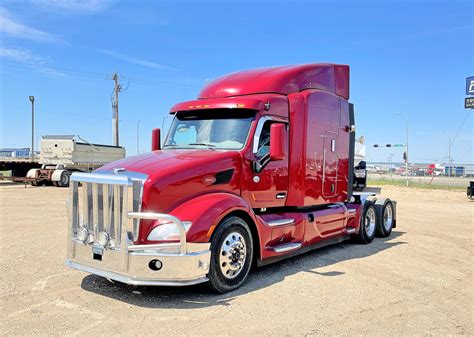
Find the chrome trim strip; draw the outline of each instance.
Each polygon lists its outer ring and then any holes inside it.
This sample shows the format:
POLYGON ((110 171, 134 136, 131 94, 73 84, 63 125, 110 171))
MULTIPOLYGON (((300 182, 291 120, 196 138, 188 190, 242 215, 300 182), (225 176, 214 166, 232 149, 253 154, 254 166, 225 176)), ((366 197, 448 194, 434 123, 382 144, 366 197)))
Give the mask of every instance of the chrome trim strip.
POLYGON ((108 174, 94 173, 88 173, 76 172, 71 175, 70 181, 75 181, 83 183, 95 183, 108 184, 126 186, 131 186, 131 179, 125 176, 121 175, 108 174))
POLYGON ((168 214, 154 213, 128 212, 127 217, 135 219, 139 219, 156 220, 161 219, 168 220, 173 223, 177 226, 180 233, 180 250, 181 254, 186 254, 186 230, 182 222, 177 218, 173 216, 168 214))
POLYGON ((281 253, 289 251, 298 249, 302 247, 302 243, 300 242, 290 242, 292 243, 288 243, 273 247, 269 248, 272 250, 278 253, 281 253))
POLYGON ((356 229, 354 228, 346 228, 346 233, 348 234, 352 234, 356 232, 356 229))
POLYGON ((268 226, 273 227, 288 225, 296 223, 294 219, 279 219, 277 220, 268 221, 267 224, 268 226))
POLYGON ((79 263, 73 261, 69 259, 65 261, 67 266, 81 271, 93 274, 127 284, 131 285, 140 286, 186 286, 201 283, 208 281, 208 279, 206 276, 200 277, 196 279, 186 280, 175 280, 171 281, 163 280, 155 280, 143 279, 129 276, 114 272, 102 270, 79 263))
POLYGON ((253 147, 253 152, 255 155, 258 151, 259 140, 263 126, 266 121, 271 121, 288 123, 289 122, 281 118, 279 118, 275 116, 270 116, 266 115, 266 116, 261 117, 258 121, 254 134, 253 147))

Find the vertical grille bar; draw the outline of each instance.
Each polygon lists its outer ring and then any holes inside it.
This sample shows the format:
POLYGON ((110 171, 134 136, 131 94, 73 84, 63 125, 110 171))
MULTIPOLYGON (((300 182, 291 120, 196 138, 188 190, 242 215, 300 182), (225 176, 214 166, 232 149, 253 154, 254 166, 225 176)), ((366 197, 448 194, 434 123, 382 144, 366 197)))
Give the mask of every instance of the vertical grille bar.
POLYGON ((129 243, 128 236, 128 230, 127 226, 128 220, 127 212, 128 196, 128 192, 129 188, 127 186, 123 186, 122 191, 121 210, 120 208, 121 216, 121 225, 120 229, 121 233, 121 247, 124 258, 124 265, 123 267, 125 272, 128 272, 129 265, 128 262, 128 247, 129 243))
POLYGON ((121 246, 121 241, 122 239, 120 233, 120 186, 114 184, 113 189, 113 199, 114 205, 113 209, 114 227, 113 232, 116 244, 117 247, 117 245, 121 246))
POLYGON ((87 183, 82 183, 83 194, 82 195, 83 200, 82 211, 82 224, 85 228, 89 228, 89 211, 88 192, 89 184, 87 183))
POLYGON ((109 201, 109 185, 105 184, 102 184, 103 208, 103 230, 107 232, 111 235, 114 234, 110 231, 112 230, 111 226, 110 215, 109 206, 110 208, 109 201))
POLYGON ((98 184, 96 183, 92 183, 92 226, 95 238, 98 238, 99 230, 99 203, 98 198, 99 200, 98 188, 98 184))
MULTIPOLYGON (((69 206, 70 212, 70 223, 68 231, 68 237, 70 240, 75 237, 77 233, 77 228, 79 227, 78 214, 79 216, 78 207, 78 182, 72 182, 70 192, 70 202, 69 206)), ((68 257, 72 258, 74 255, 74 245, 69 240, 68 247, 68 257)))

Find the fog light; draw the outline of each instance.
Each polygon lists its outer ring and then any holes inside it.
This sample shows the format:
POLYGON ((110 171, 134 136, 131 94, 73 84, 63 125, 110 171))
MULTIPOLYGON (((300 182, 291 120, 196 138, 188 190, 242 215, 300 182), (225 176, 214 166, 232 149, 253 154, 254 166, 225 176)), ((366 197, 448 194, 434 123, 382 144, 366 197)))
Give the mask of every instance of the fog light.
POLYGON ((88 230, 84 227, 82 227, 78 230, 77 235, 77 239, 85 243, 87 243, 89 240, 90 235, 88 230))
POLYGON ((161 261, 154 259, 156 260, 151 260, 149 263, 149 268, 152 270, 157 271, 161 269, 163 265, 161 261))
POLYGON ((103 246, 106 247, 108 244, 110 240, 110 235, 106 232, 101 232, 98 234, 97 243, 98 243, 103 246))

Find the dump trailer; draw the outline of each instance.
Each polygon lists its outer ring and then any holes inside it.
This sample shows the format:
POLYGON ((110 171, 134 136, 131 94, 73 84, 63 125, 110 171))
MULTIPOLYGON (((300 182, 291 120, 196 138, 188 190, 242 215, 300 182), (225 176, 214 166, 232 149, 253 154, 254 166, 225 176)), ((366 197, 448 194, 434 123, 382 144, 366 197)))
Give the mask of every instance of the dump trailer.
POLYGON ((125 157, 125 149, 122 147, 89 143, 76 136, 50 135, 48 136, 43 136, 41 140, 39 162, 42 167, 30 169, 27 173, 25 180, 30 182, 35 186, 51 183, 55 186, 61 187, 65 187, 69 186, 70 176, 72 172, 89 172, 111 162, 121 159, 125 157))
POLYGON ((241 286, 245 281, 252 265, 260 266, 324 246, 350 239, 367 245, 377 236, 388 237, 396 224, 396 201, 370 193, 353 193, 355 128, 353 106, 349 101, 349 66, 333 64, 309 64, 250 70, 226 75, 207 84, 200 93, 198 99, 176 104, 170 111, 174 118, 164 144, 160 145, 160 129, 154 129, 152 135, 152 151, 110 163, 91 173, 73 173, 71 177, 67 266, 131 285, 169 286, 188 285, 205 282, 216 292, 228 292, 241 286))

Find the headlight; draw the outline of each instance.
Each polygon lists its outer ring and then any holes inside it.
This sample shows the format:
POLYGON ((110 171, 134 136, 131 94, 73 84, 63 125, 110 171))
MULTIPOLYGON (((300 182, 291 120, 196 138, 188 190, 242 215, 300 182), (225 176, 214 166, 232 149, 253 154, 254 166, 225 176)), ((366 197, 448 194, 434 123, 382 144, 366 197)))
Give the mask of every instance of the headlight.
POLYGON ((105 232, 100 232, 98 235, 97 239, 97 243, 105 247, 108 245, 110 238, 109 234, 105 232))
POLYGON ((92 235, 88 230, 88 229, 84 227, 80 227, 77 233, 77 239, 85 243, 88 243, 93 242, 94 239, 92 235))
MULTIPOLYGON (((180 233, 177 225, 171 222, 167 222, 157 226, 148 234, 147 240, 152 241, 175 241, 180 239, 180 233)), ((188 230, 192 226, 192 222, 188 221, 184 221, 183 224, 187 233, 188 230)))

